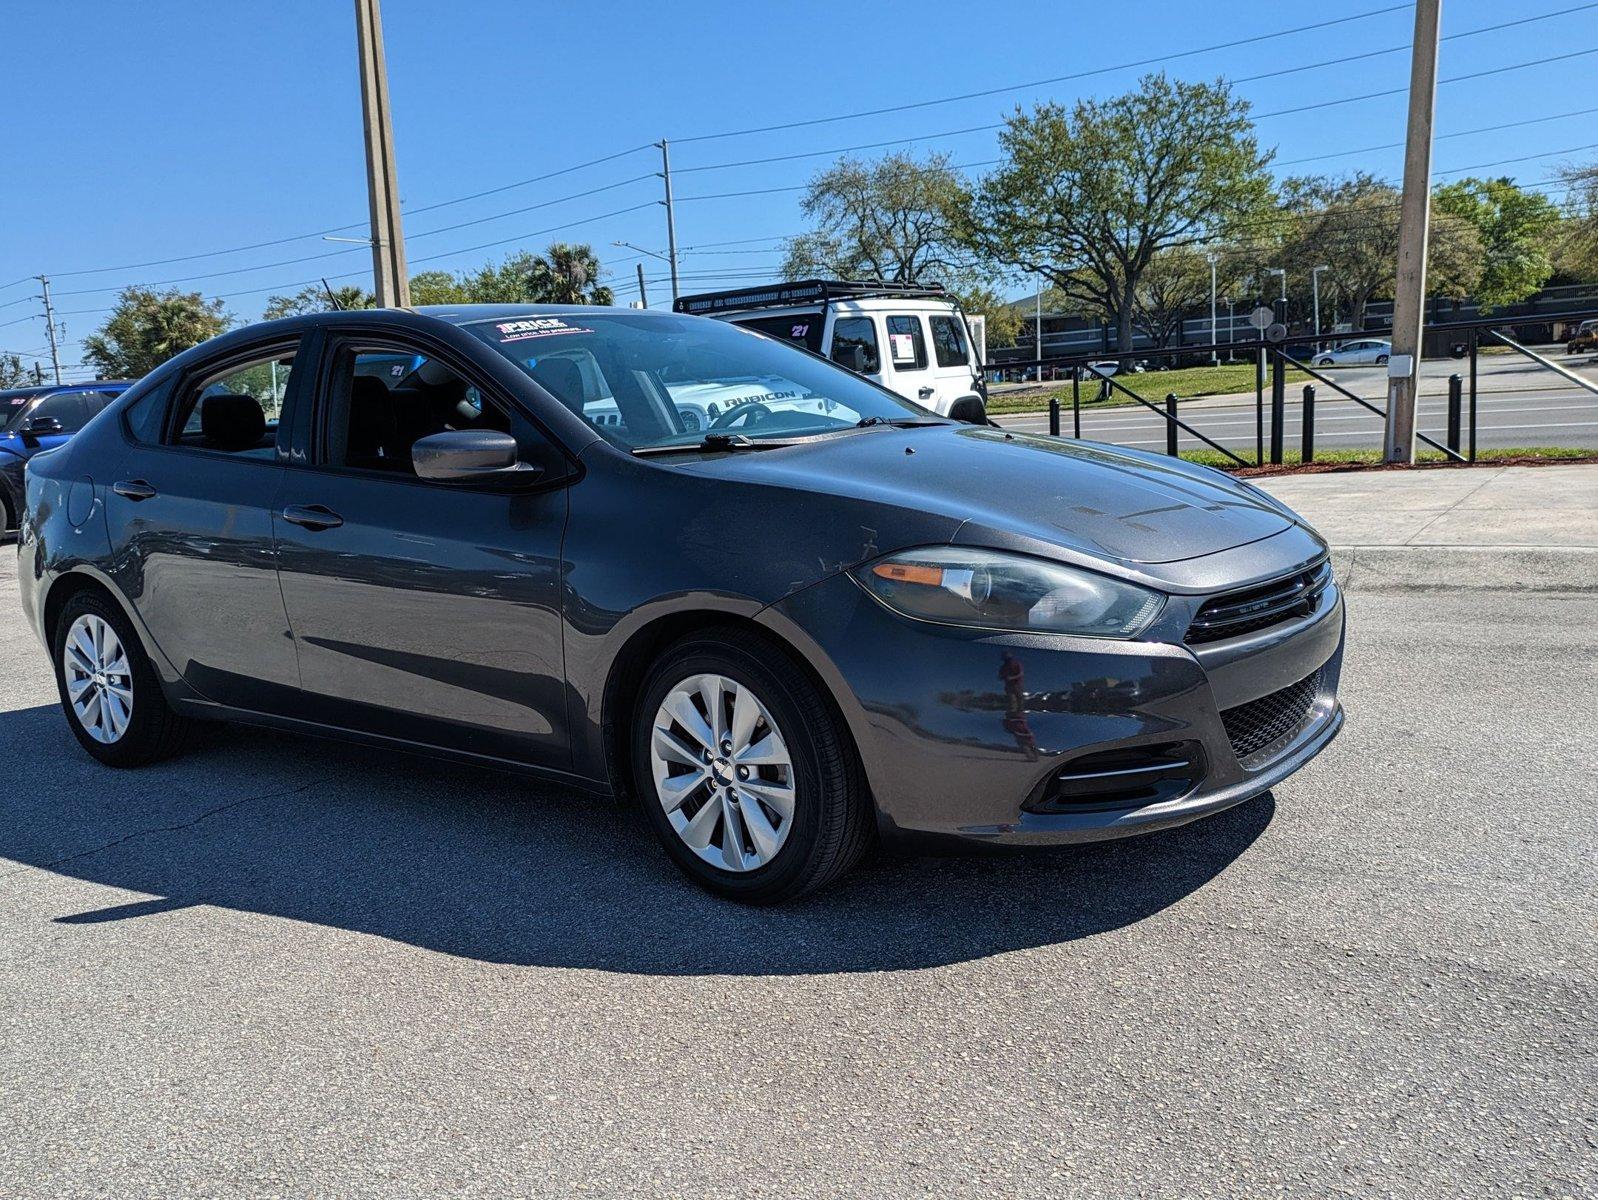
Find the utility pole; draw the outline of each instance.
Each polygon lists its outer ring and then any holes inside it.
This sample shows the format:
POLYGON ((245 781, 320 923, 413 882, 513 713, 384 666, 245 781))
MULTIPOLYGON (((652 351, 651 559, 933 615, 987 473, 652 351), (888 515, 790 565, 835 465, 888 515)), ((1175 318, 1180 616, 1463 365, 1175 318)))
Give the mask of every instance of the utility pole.
POLYGON ((41 275, 37 277, 42 287, 42 296, 45 313, 55 384, 60 385, 62 383, 57 331, 49 289, 49 282, 47 276, 41 275))
POLYGON ((1407 463, 1414 461, 1416 434, 1416 396, 1426 289, 1432 139, 1441 0, 1416 0, 1403 187, 1400 206, 1400 223, 1392 339, 1388 370, 1388 407, 1384 440, 1384 462, 1407 463))
POLYGON ((373 258, 374 289, 377 307, 409 307, 410 300, 400 208, 379 0, 355 0, 373 258))
POLYGON ((1217 328, 1217 257, 1212 251, 1208 256, 1211 278, 1210 315, 1210 326, 1212 350, 1212 365, 1218 363, 1218 351, 1214 348, 1218 345, 1217 328))
POLYGON ((647 309, 648 305, 645 283, 645 274, 642 262, 635 263, 637 273, 637 277, 640 294, 640 307, 647 309))
POLYGON ((663 139, 658 144, 662 154, 664 189, 668 244, 668 258, 670 269, 673 302, 679 298, 679 278, 674 216, 674 209, 668 141, 663 139))

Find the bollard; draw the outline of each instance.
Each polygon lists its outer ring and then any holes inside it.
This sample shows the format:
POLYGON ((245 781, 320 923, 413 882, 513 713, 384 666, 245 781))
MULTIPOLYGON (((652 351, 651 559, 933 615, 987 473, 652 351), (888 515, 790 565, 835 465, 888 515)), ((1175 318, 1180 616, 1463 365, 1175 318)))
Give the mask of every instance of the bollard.
POLYGON ((1175 392, 1168 392, 1165 398, 1165 407, 1167 416, 1166 435, 1166 451, 1169 456, 1176 457, 1178 453, 1178 427, 1176 423, 1178 412, 1178 398, 1175 392))
POLYGON ((1307 464, 1313 461, 1314 448, 1315 390, 1314 384, 1306 384, 1303 389, 1303 406, 1301 422, 1302 445, 1301 450, 1301 462, 1307 464))
POLYGON ((1072 377, 1073 423, 1073 433, 1075 438, 1081 439, 1080 382, 1080 367, 1073 369, 1072 377))
POLYGON ((1060 436, 1060 405, 1058 396, 1051 394, 1048 407, 1049 421, 1049 434, 1056 437, 1060 436))
POLYGON ((1462 377, 1456 373, 1449 376, 1448 384, 1447 432, 1446 441, 1449 450, 1457 454, 1461 446, 1462 377))

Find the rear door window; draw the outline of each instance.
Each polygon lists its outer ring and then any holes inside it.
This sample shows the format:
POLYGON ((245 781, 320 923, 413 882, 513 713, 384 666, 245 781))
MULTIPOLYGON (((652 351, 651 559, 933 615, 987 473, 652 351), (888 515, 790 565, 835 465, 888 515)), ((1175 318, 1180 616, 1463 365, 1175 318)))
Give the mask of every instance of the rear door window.
POLYGON ((887 317, 887 331, 892 361, 897 370, 918 370, 927 367, 927 353, 920 319, 912 315, 899 315, 887 317))
POLYGON ((959 367, 968 365, 968 355, 964 333, 959 320, 948 316, 934 316, 929 319, 936 361, 939 367, 959 367))
POLYGON ((294 350, 280 347, 258 358, 239 362, 208 375, 186 388, 179 401, 167 444, 203 450, 266 459, 274 458, 278 426, 294 365, 294 350))
POLYGON ((880 354, 874 325, 870 318, 841 318, 834 323, 832 346, 832 357, 834 361, 851 366, 852 348, 858 346, 863 350, 863 361, 861 369, 864 374, 877 374, 881 368, 880 354))

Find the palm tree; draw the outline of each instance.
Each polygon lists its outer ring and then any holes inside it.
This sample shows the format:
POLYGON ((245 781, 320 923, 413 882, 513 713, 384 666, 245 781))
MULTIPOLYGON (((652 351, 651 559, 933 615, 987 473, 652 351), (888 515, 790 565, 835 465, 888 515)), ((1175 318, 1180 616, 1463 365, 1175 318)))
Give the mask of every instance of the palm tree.
POLYGON ((544 294, 541 298, 547 303, 610 305, 615 302, 611 289, 597 282, 601 269, 600 262, 589 244, 554 243, 536 260, 538 281, 544 294))

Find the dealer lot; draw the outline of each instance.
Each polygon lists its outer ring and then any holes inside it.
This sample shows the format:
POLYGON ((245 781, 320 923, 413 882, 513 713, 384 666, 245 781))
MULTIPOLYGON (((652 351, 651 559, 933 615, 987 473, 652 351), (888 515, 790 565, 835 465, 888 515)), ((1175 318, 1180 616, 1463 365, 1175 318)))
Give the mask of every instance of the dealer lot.
MULTIPOLYGON (((627 814, 603 803, 505 776, 261 732, 221 729, 191 756, 136 773, 109 773, 78 750, 56 708, 47 662, 18 614, 13 551, 0 548, 0 733, 10 758, 0 800, 0 1195, 727 1195, 1086 1194, 1583 1195, 1597 1189, 1598 815, 1593 794, 1598 550, 1417 545, 1421 533, 1466 510, 1463 489, 1398 539, 1352 532, 1337 559, 1350 596, 1344 734, 1320 760, 1268 797, 1171 833, 1032 858, 882 860, 818 897, 780 910, 748 910, 709 898, 685 883, 627 814)), ((1549 468, 1574 484, 1592 488, 1595 468, 1549 468)), ((1300 479, 1280 485, 1312 499, 1328 485, 1300 479)), ((1381 476, 1358 477, 1381 506, 1381 476)))

